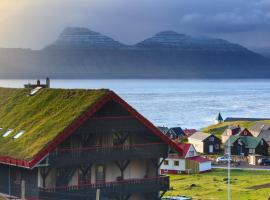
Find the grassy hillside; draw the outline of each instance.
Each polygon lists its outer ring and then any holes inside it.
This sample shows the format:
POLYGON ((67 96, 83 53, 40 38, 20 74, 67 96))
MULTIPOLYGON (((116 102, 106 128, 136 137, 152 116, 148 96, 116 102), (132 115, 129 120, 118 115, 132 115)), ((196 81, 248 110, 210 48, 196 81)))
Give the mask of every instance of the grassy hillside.
MULTIPOLYGON (((171 187, 174 189, 166 193, 167 196, 178 195, 186 195, 191 197, 195 200, 222 200, 227 199, 227 170, 215 170, 212 172, 203 174, 183 175, 171 175, 171 187)), ((267 200, 270 196, 270 180, 269 171, 249 171, 233 170, 231 173, 232 182, 231 185, 231 200, 267 200)))
MULTIPOLYGON (((222 133, 223 133, 226 128, 231 125, 234 126, 238 126, 245 128, 249 128, 253 126, 256 122, 252 121, 237 121, 233 122, 224 122, 219 124, 213 125, 211 125, 202 129, 202 131, 207 133, 211 133, 215 135, 220 138, 222 133)), ((270 125, 270 121, 259 121, 262 122, 269 123, 270 125)))

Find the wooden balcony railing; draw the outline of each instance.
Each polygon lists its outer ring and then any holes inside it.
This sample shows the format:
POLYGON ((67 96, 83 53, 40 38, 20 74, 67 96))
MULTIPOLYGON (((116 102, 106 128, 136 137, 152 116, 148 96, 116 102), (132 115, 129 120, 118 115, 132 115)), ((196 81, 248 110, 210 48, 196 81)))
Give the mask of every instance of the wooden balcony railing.
POLYGON ((169 188, 169 177, 165 176, 161 176, 157 177, 153 177, 141 179, 131 179, 119 181, 101 183, 97 184, 91 184, 79 185, 58 187, 52 188, 45 188, 47 189, 41 188, 39 190, 39 195, 41 199, 60 199, 73 200, 84 199, 87 197, 94 197, 96 193, 97 189, 100 189, 101 195, 103 197, 123 195, 138 194, 150 194, 154 192, 163 191, 167 191, 169 188))
POLYGON ((81 164, 96 163, 96 162, 103 163, 115 161, 120 161, 134 159, 147 159, 154 158, 167 157, 168 151, 168 145, 163 143, 149 143, 147 144, 124 145, 106 146, 98 146, 86 148, 70 149, 59 149, 49 154, 49 164, 53 166, 59 166, 57 167, 75 165, 81 164))

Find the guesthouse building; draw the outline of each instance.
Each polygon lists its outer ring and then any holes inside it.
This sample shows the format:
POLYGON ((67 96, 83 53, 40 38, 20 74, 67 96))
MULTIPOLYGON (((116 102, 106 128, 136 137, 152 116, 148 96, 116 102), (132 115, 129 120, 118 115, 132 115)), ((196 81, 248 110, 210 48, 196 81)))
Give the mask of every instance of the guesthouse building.
POLYGON ((0 88, 0 193, 16 197, 45 200, 51 199, 64 200, 94 200, 98 194, 101 200, 144 200, 159 199, 169 188, 169 177, 160 175, 159 169, 163 162, 168 156, 168 147, 180 152, 183 150, 161 132, 150 122, 111 90, 96 90, 56 89, 42 88, 33 95, 29 95, 31 88, 19 89, 12 89, 0 88))

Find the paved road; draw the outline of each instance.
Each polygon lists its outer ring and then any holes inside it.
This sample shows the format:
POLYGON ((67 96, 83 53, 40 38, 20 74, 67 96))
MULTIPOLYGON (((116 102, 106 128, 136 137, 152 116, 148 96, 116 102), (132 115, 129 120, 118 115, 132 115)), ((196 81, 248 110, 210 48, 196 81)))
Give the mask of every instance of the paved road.
MULTIPOLYGON (((232 167, 229 169, 234 170, 247 170, 262 171, 270 171, 270 167, 268 166, 241 166, 239 167, 232 167)), ((212 168, 215 169, 227 169, 227 166, 214 166, 213 164, 212 168)))

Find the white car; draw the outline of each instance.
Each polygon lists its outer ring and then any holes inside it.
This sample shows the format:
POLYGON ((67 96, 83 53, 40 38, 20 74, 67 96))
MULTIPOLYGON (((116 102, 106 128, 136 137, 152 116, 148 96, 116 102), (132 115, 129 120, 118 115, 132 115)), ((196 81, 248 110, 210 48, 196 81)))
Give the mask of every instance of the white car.
POLYGON ((231 163, 232 161, 231 157, 230 159, 229 158, 228 156, 221 156, 223 157, 218 157, 216 160, 217 163, 228 163, 229 161, 230 160, 231 163))

